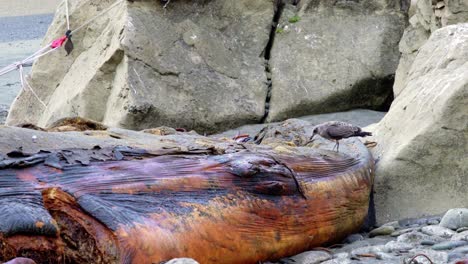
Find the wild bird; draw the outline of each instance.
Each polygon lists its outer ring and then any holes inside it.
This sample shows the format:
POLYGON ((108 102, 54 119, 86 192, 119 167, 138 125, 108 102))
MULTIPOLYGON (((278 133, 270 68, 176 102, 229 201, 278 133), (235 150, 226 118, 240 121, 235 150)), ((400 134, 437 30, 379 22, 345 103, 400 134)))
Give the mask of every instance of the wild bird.
POLYGON ((324 138, 336 142, 335 146, 333 148, 337 147, 337 152, 339 152, 339 140, 344 138, 357 137, 361 137, 372 136, 372 133, 363 131, 360 127, 353 125, 349 123, 337 121, 330 121, 318 125, 314 127, 313 133, 309 140, 309 143, 313 141, 314 136, 318 134, 319 135, 324 138))

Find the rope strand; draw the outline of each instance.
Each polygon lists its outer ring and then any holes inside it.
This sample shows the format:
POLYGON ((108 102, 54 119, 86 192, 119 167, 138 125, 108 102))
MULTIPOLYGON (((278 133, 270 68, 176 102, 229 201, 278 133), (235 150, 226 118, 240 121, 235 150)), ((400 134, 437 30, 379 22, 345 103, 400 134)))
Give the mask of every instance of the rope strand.
POLYGON ((70 30, 69 12, 69 7, 68 0, 65 0, 65 8, 66 18, 67 26, 67 30, 70 30))
POLYGON ((106 9, 99 13, 95 16, 88 20, 83 24, 81 25, 77 28, 72 31, 71 34, 72 35, 98 18, 108 12, 119 4, 126 0, 119 0, 106 9))

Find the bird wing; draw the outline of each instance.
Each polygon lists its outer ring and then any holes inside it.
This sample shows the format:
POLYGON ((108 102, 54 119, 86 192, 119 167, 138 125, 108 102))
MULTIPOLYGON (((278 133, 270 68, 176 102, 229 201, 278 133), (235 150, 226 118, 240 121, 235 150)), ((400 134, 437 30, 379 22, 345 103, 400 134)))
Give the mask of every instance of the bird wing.
POLYGON ((329 135, 333 138, 345 138, 350 137, 354 135, 360 131, 360 128, 358 127, 353 126, 349 126, 331 125, 333 126, 329 126, 326 131, 327 131, 328 135, 329 135))

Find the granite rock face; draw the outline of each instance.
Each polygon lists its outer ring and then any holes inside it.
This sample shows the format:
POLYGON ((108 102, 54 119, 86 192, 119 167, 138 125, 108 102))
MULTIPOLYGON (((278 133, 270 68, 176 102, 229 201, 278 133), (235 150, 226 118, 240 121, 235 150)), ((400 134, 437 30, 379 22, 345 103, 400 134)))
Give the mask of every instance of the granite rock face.
MULTIPOLYGON (((201 132, 210 132, 249 123, 259 122, 264 114, 267 89, 264 59, 261 55, 268 41, 275 6, 270 0, 244 1, 215 0, 211 1, 179 1, 172 3, 165 10, 159 1, 125 1, 108 13, 74 35, 75 49, 70 56, 65 56, 64 51, 57 52, 38 61, 33 69, 31 82, 41 99, 48 104, 45 110, 33 97, 26 93, 20 94, 7 120, 8 124, 31 122, 43 127, 63 117, 79 116, 102 122, 107 125, 136 129, 166 125, 196 129, 201 132)), ((71 22, 72 28, 81 24, 112 4, 114 1, 87 2, 71 1, 71 22)), ((63 34, 65 30, 63 12, 58 11, 46 37, 47 43, 63 34)))
POLYGON ((281 16, 271 55, 270 63, 272 84, 268 121, 282 120, 289 117, 328 112, 342 111, 354 108, 370 108, 375 110, 384 108, 391 100, 393 78, 399 59, 398 43, 405 27, 405 8, 395 1, 378 0, 354 1, 324 1, 300 1, 298 6, 286 5, 281 16))
POLYGON ((466 190, 466 177, 468 168, 468 24, 458 24, 445 27, 435 31, 428 40, 419 50, 408 77, 407 85, 393 103, 389 112, 373 130, 374 140, 378 142, 373 154, 378 161, 376 169, 375 197, 377 218, 379 223, 397 219, 440 213, 452 207, 464 207, 468 198, 466 190))
MULTIPOLYGON (((334 112, 357 108, 386 109, 392 97, 391 87, 399 56, 397 46, 405 25, 405 7, 390 0, 342 1, 300 1, 298 6, 289 4, 295 1, 249 0, 171 1, 165 9, 163 1, 124 1, 73 35, 75 49, 68 57, 63 50, 52 53, 36 62, 29 81, 42 101, 46 103, 46 108, 28 91, 21 92, 10 111, 6 124, 32 123, 44 128, 60 118, 78 116, 101 122, 107 125, 139 130, 159 126, 181 127, 201 133, 213 133, 247 124, 275 121, 310 114, 334 112), (279 20, 279 27, 274 27, 279 20)), ((110 0, 100 1, 95 3, 73 0, 70 4, 71 28, 75 29, 114 3, 110 0)), ((44 45, 64 34, 66 27, 63 4, 59 9, 44 41, 44 45)))
POLYGON ((408 76, 419 49, 428 39, 432 32, 442 27, 449 25, 468 22, 468 1, 464 0, 437 0, 433 1, 421 0, 412 0, 411 17, 409 20, 410 24, 405 30, 399 45, 399 49, 402 55, 395 77, 394 93, 397 97, 407 85, 408 76))

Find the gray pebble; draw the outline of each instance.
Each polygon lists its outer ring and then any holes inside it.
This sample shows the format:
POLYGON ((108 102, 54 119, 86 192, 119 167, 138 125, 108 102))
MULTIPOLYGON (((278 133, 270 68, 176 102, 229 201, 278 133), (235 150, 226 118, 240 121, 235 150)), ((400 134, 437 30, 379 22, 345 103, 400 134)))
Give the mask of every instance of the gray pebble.
POLYGON ((466 255, 461 253, 452 252, 448 253, 449 262, 450 261, 452 261, 461 259, 465 257, 466 255))
POLYGON ((456 234, 452 236, 451 240, 458 241, 456 240, 461 240, 468 241, 468 231, 463 231, 465 232, 457 233, 456 234))
POLYGON ((392 221, 394 222, 389 222, 382 225, 383 226, 392 226, 396 229, 400 227, 399 222, 397 221, 392 221))
POLYGON ((406 252, 412 249, 413 247, 414 246, 408 243, 393 241, 389 241, 385 246, 385 251, 388 252, 406 252))
POLYGON ((356 249, 351 252, 351 255, 356 256, 356 255, 375 254, 386 251, 386 247, 383 245, 379 245, 375 246, 370 246, 359 248, 356 249))
POLYGON ((421 228, 421 232, 425 234, 433 236, 437 236, 445 238, 449 238, 453 236, 456 232, 450 229, 440 226, 425 226, 421 228))
POLYGON ((468 246, 462 246, 464 247, 460 247, 456 248, 450 252, 465 254, 468 254, 468 246))
POLYGON ((468 245, 468 241, 445 241, 447 242, 443 242, 433 245, 432 248, 434 250, 448 250, 453 249, 459 247, 468 245))
MULTIPOLYGON (((440 264, 447 263, 448 261, 448 253, 446 252, 441 251, 437 251, 430 249, 413 249, 412 251, 411 249, 409 256, 411 257, 419 254, 423 254, 427 256, 436 264, 440 264)), ((423 257, 419 257, 415 259, 419 262, 416 263, 420 263, 429 264, 429 262, 423 257)), ((407 263, 409 262, 404 262, 407 263)))
POLYGON ((332 257, 330 254, 324 251, 308 251, 288 258, 282 259, 282 263, 289 263, 293 264, 296 263, 313 264, 317 264, 331 259, 332 257))
POLYGON ((373 230, 369 233, 369 237, 384 236, 392 234, 395 230, 396 229, 392 226, 382 226, 373 230))
POLYGON ((436 242, 432 240, 422 240, 420 244, 424 246, 431 246, 436 244, 438 242, 436 242))
POLYGON ((417 231, 421 230, 419 229, 421 228, 408 228, 404 229, 398 230, 394 232, 389 236, 396 237, 397 237, 403 234, 408 233, 409 233, 416 230, 417 231))
POLYGON ((353 243, 357 241, 363 240, 364 238, 364 236, 360 234, 352 234, 350 235, 342 242, 348 244, 353 243))
POLYGON ((445 239, 435 236, 431 236, 415 231, 411 232, 400 235, 397 239, 398 242, 402 242, 409 243, 415 245, 419 245, 422 240, 431 240, 437 242, 441 242, 445 241, 445 239))
POLYGON ((456 230, 463 227, 468 227, 468 209, 466 208, 455 208, 457 209, 452 209, 447 212, 443 217, 439 225, 453 230, 456 230))

